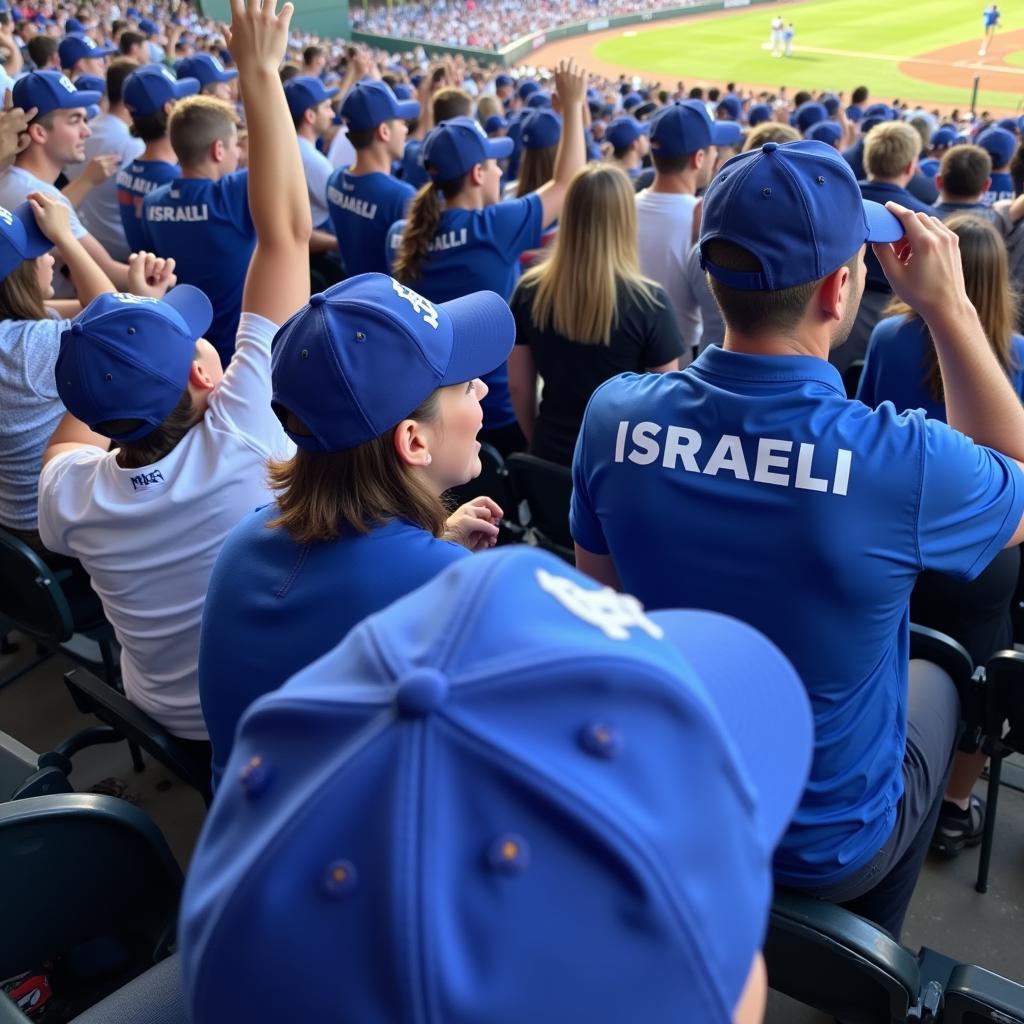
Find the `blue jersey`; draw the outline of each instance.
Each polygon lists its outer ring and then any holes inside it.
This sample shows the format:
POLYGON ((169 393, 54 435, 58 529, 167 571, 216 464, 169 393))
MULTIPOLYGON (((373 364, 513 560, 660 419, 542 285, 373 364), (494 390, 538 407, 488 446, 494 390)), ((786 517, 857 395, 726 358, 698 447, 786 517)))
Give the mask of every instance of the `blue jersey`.
POLYGON ((204 604, 198 669, 201 705, 213 747, 214 778, 217 782, 229 758, 237 722, 251 703, 336 646, 356 623, 424 584, 457 559, 470 556, 467 548, 436 538, 422 529, 396 519, 365 534, 351 534, 331 542, 299 545, 281 528, 266 528, 279 511, 275 504, 248 515, 229 533, 214 565, 204 604))
MULTIPOLYGON (((879 322, 871 334, 856 398, 873 408, 885 401, 891 402, 899 412, 922 408, 930 418, 946 421, 945 402, 933 397, 928 384, 932 346, 924 322, 917 317, 893 316, 879 322)), ((1017 393, 1024 402, 1024 338, 1015 334, 1012 339, 1010 380, 1017 393)))
POLYGON ((346 169, 339 169, 332 174, 328 182, 327 205, 333 230, 339 241, 339 245, 347 274, 351 276, 370 272, 389 273, 386 245, 387 233, 392 224, 404 217, 409 202, 416 192, 412 186, 383 173, 355 175, 346 169))
POLYGON ((792 660, 808 691, 815 716, 815 751, 811 777, 794 821, 776 853, 776 878, 781 884, 808 887, 831 884, 853 874, 871 860, 891 834, 903 788, 909 649, 908 601, 918 573, 928 568, 970 580, 1008 543, 1024 511, 1024 477, 1015 463, 919 412, 900 414, 886 402, 876 412, 846 398, 840 373, 826 361, 807 356, 756 356, 710 347, 682 373, 619 376, 596 390, 584 418, 573 462, 572 535, 583 549, 611 555, 624 589, 651 609, 694 607, 732 615, 763 631, 792 660))
POLYGON ((989 190, 982 195, 982 203, 988 205, 1001 200, 1014 199, 1016 195, 1011 175, 1005 172, 992 172, 989 190))
MULTIPOLYGON (((506 200, 479 210, 451 209, 444 210, 439 228, 423 266, 421 278, 407 283, 433 302, 445 302, 479 290, 492 290, 508 301, 520 274, 520 254, 541 245, 543 203, 535 193, 522 198, 506 200)), ((490 392, 482 401, 485 430, 495 430, 516 422, 508 389, 507 364, 484 377, 490 392)), ((394 223, 388 234, 389 262, 393 263, 405 226, 405 220, 394 223)))
POLYGON ((998 23, 1000 16, 1000 12, 994 7, 988 7, 983 14, 984 27, 987 29, 994 27, 998 23))
POLYGON ((180 174, 179 166, 165 161, 135 160, 120 170, 116 178, 117 197, 122 225, 130 251, 135 252, 146 248, 146 240, 142 225, 142 208, 145 197, 158 188, 170 182, 180 174))
POLYGON ((226 366, 233 351, 240 315, 244 283, 256 240, 255 228, 249 210, 247 194, 247 171, 239 171, 216 181, 203 178, 179 178, 149 194, 143 202, 143 231, 148 247, 161 256, 175 258, 178 281, 196 286, 205 292, 213 305, 214 317, 206 337, 218 350, 226 366))

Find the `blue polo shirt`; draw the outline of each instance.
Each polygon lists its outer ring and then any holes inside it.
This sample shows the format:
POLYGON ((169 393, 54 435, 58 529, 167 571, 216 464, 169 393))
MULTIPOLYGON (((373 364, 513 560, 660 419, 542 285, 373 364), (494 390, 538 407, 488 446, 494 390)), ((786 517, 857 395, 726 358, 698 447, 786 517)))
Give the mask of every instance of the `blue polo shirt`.
POLYGON ((218 781, 229 757, 238 720, 253 701, 278 687, 297 672, 336 646, 355 624, 432 579, 447 566, 470 554, 465 547, 435 538, 425 530, 402 521, 391 521, 363 535, 352 534, 331 542, 299 545, 283 529, 266 527, 279 511, 271 504, 245 517, 228 535, 214 565, 204 605, 198 669, 201 706, 213 747, 214 782, 218 781))
POLYGON ((328 181, 327 202, 331 223, 339 244, 346 271, 349 276, 370 272, 389 273, 386 245, 387 233, 392 224, 404 217, 409 202, 416 193, 411 185, 379 172, 357 175, 344 168, 334 172, 328 181))
POLYGON ((240 315, 244 283, 256 241, 255 229, 249 210, 247 194, 247 171, 239 171, 215 181, 203 178, 178 178, 150 193, 143 201, 143 232, 149 249, 161 256, 175 258, 177 281, 194 285, 206 293, 212 303, 214 316, 206 337, 217 349, 225 366, 233 353, 240 315))
POLYGON ((901 415, 887 402, 876 411, 846 399, 840 373, 827 362, 808 356, 754 356, 711 347, 682 373, 619 376, 597 389, 584 417, 573 464, 572 535, 585 550, 611 555, 625 591, 636 595, 647 608, 696 607, 732 615, 763 631, 792 660, 807 688, 816 722, 815 755, 807 791, 776 856, 776 878, 781 884, 808 887, 831 884, 859 870, 879 851, 892 831, 903 786, 909 646, 908 600, 918 573, 928 568, 971 580, 1011 538, 1024 510, 1024 479, 1015 463, 917 411, 901 415))
POLYGON ((165 161, 135 160, 120 170, 116 178, 116 188, 121 220, 130 251, 135 252, 145 249, 147 244, 142 225, 142 208, 145 197, 158 188, 173 181, 180 173, 180 166, 165 161))
MULTIPOLYGON (((893 183, 863 180, 858 183, 863 197, 883 205, 889 201, 894 201, 903 205, 914 212, 933 213, 932 208, 920 201, 907 190, 893 183)), ((870 245, 865 250, 866 284, 870 289, 885 292, 891 292, 891 287, 870 245)))
MULTIPOLYGON (((883 401, 890 401, 898 411, 922 408, 928 417, 946 422, 945 403, 933 398, 927 384, 929 357, 932 347, 924 322, 918 317, 893 316, 879 322, 871 334, 856 398, 871 407, 876 407, 883 401)), ((1014 365, 1009 376, 1014 389, 1024 402, 1024 338, 1016 334, 1011 339, 1011 354, 1014 365)))
MULTIPOLYGON (((543 210, 542 201, 535 193, 522 198, 505 200, 478 210, 446 209, 422 269, 422 277, 410 285, 434 303, 445 302, 479 290, 492 290, 508 301, 520 275, 520 254, 541 245, 543 210)), ((482 402, 485 430, 499 429, 516 422, 508 388, 507 364, 484 377, 490 391, 482 402)), ((387 240, 389 265, 394 263, 406 222, 401 219, 390 228, 387 240)))

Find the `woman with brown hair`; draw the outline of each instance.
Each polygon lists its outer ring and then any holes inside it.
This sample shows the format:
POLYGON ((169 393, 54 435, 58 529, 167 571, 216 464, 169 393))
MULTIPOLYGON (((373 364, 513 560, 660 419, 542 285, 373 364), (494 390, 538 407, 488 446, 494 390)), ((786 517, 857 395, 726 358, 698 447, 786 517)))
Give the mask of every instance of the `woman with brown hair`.
POLYGON ((676 319, 662 287, 641 275, 638 262, 635 194, 631 182, 621 170, 608 163, 590 163, 576 175, 569 187, 556 240, 546 259, 523 275, 510 302, 517 328, 516 345, 509 361, 509 386, 518 421, 535 456, 569 466, 584 411, 593 391, 606 380, 623 372, 663 372, 677 369, 683 346, 676 319), (545 383, 538 411, 537 400, 538 374, 545 383))
POLYGON ((278 331, 273 350, 273 407, 298 449, 293 458, 269 465, 277 501, 245 518, 228 536, 214 566, 204 606, 199 661, 200 700, 212 744, 215 781, 226 764, 238 720, 249 705, 337 644, 356 623, 427 582, 453 561, 495 544, 503 511, 490 498, 479 498, 450 513, 441 495, 481 473, 478 436, 487 386, 478 378, 506 360, 514 338, 514 322, 503 299, 483 291, 438 306, 386 275, 365 273, 315 296, 278 331))

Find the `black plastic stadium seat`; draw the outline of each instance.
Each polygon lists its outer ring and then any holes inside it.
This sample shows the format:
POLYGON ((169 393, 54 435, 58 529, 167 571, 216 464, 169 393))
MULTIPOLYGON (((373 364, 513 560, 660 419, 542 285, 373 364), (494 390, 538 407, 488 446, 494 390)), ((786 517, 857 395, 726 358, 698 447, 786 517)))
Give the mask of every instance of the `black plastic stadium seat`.
POLYGON ((53 793, 71 792, 68 776, 71 768, 70 761, 61 755, 53 753, 40 757, 6 733, 0 732, 0 802, 53 793))
POLYGON ((500 528, 498 544, 516 543, 522 539, 523 530, 520 521, 517 497, 513 489, 505 461, 499 452, 491 445, 482 442, 480 452, 481 472, 476 478, 446 492, 446 502, 452 509, 480 496, 490 497, 502 508, 504 515, 500 528))
POLYGON ((188 1024, 189 1018, 185 1002, 178 955, 176 954, 163 960, 75 1018, 69 1024, 188 1024))
POLYGON ((945 1009, 942 1019, 943 1024, 990 1024, 995 1021, 1001 1024, 1024 1024, 1024 986, 1001 977, 980 967, 969 965, 959 965, 953 970, 945 991, 945 1009))
POLYGON ((526 453, 515 453, 508 458, 507 465, 514 490, 528 511, 528 517, 524 515, 522 521, 528 532, 528 538, 541 547, 554 553, 571 564, 575 562, 573 541, 569 527, 569 515, 572 486, 571 470, 567 467, 541 459, 526 453))

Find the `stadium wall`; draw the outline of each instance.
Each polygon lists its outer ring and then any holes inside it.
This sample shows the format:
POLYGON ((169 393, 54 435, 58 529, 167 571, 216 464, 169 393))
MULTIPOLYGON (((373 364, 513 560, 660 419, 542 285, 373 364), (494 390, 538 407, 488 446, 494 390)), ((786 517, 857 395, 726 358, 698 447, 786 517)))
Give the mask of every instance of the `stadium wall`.
POLYGON ((494 63, 510 66, 546 44, 562 39, 631 25, 678 18, 724 10, 743 8, 773 2, 775 0, 711 0, 713 1, 603 18, 596 18, 550 29, 519 38, 501 51, 483 50, 380 35, 357 31, 351 33, 353 40, 394 53, 404 53, 421 46, 430 55, 460 54, 484 64, 494 63))
MULTIPOLYGON (((292 23, 303 31, 314 33, 326 38, 348 38, 350 33, 349 10, 348 0, 292 0, 296 9, 292 23)), ((231 20, 229 0, 202 0, 201 10, 205 16, 229 24, 231 20)))

